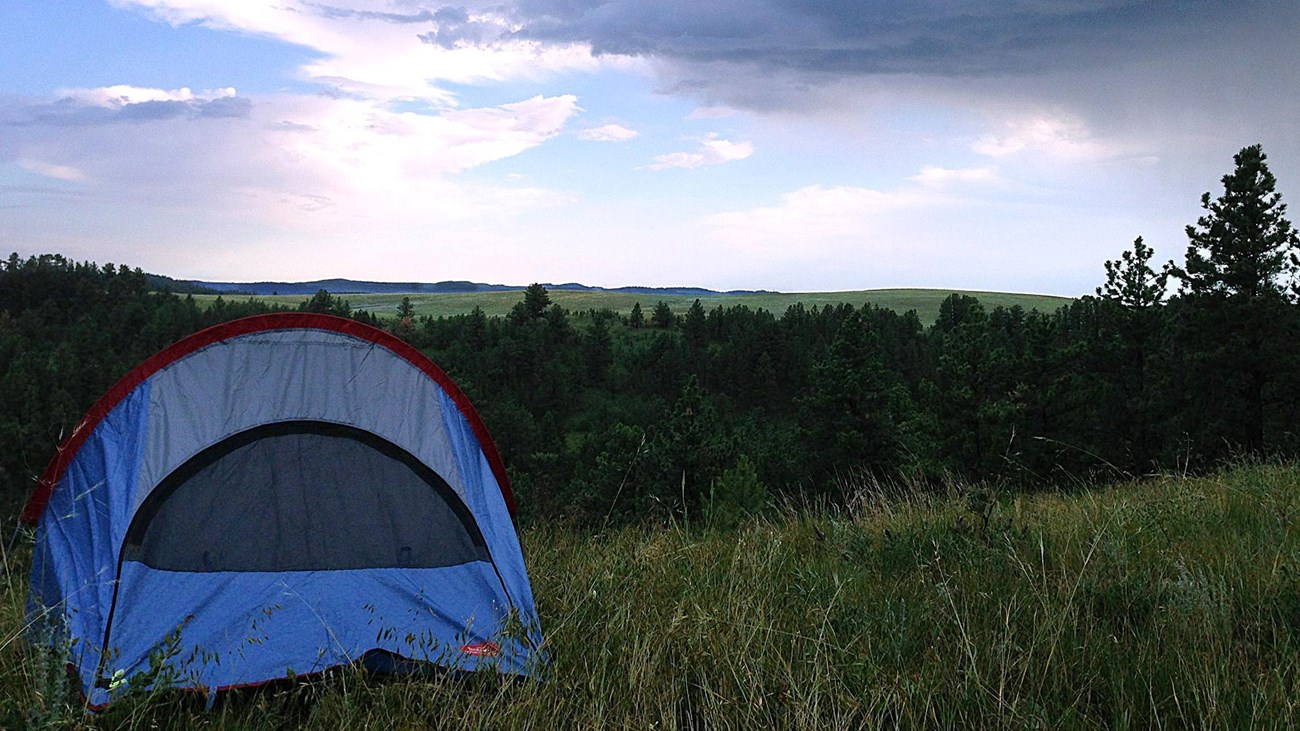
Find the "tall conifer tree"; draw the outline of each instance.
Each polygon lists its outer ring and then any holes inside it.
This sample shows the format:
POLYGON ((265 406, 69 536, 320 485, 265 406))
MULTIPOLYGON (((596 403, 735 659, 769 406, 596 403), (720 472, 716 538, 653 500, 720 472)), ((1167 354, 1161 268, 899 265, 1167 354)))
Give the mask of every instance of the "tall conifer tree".
POLYGON ((1216 294, 1249 297, 1280 296, 1289 289, 1297 268, 1297 248, 1300 244, 1295 228, 1285 216, 1286 207, 1276 189, 1276 179, 1266 163, 1267 158, 1260 145, 1252 145, 1235 154, 1235 170, 1222 178, 1224 193, 1212 201, 1209 191, 1203 194, 1200 205, 1208 212, 1186 228, 1189 241, 1184 268, 1172 268, 1182 283, 1182 292, 1192 295, 1216 294))
POLYGON ((1200 201, 1207 213, 1186 229, 1189 241, 1184 267, 1171 269, 1180 280, 1184 303, 1180 339, 1186 352, 1188 381, 1183 384, 1189 419, 1185 427, 1210 455, 1227 444, 1255 454, 1270 448, 1275 436, 1290 430, 1287 404, 1295 401, 1280 384, 1289 377, 1287 362, 1294 359, 1287 329, 1291 314, 1287 303, 1294 288, 1300 238, 1290 221, 1261 147, 1253 144, 1236 154, 1234 170, 1222 178, 1224 192, 1213 200, 1207 191, 1200 201))

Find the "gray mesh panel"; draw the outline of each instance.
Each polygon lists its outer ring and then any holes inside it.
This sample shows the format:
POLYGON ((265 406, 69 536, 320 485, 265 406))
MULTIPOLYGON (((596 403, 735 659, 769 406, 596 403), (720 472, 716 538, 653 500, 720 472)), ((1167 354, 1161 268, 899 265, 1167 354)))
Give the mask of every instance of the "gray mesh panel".
POLYGON ((128 532, 123 559, 139 561, 158 569, 180 571, 286 571, 405 567, 438 567, 489 559, 483 539, 468 510, 443 479, 400 447, 359 429, 321 422, 298 421, 263 426, 237 434, 198 454, 168 476, 139 508, 128 532))

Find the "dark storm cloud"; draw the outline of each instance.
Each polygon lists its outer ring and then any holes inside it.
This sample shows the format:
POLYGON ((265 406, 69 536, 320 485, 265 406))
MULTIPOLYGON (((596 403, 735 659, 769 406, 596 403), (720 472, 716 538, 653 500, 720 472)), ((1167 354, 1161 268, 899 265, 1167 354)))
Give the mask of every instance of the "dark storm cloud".
POLYGON ((400 12, 355 9, 310 2, 306 6, 321 17, 371 20, 417 26, 420 41, 446 47, 513 39, 590 44, 594 53, 647 57, 684 67, 739 66, 784 74, 841 76, 908 73, 947 76, 981 76, 1065 68, 1141 57, 1155 49, 1195 42, 1202 33, 1267 17, 1254 11, 1271 9, 1294 18, 1294 0, 504 0, 466 0, 471 5, 430 2, 397 3, 400 12), (494 20, 506 18, 509 31, 494 20), (480 12, 491 20, 475 19, 480 12))
POLYGON ((961 0, 908 2, 899 0, 720 0, 711 3, 692 0, 519 0, 514 9, 521 37, 549 41, 590 43, 596 53, 644 56, 685 63, 728 63, 787 72, 841 75, 884 73, 976 75, 1023 71, 1032 66, 1059 66, 1090 57, 1125 56, 1192 37, 1201 29, 1221 23, 1250 6, 1266 5, 1274 1, 1188 0, 961 0))
MULTIPOLYGON (((1165 110, 1192 110, 1200 116, 1233 106, 1215 101, 1237 92, 1243 81, 1295 87, 1289 72, 1300 60, 1293 36, 1300 23, 1300 4, 1292 0, 516 0, 502 11, 510 27, 504 37, 589 44, 595 53, 642 57, 653 63, 661 92, 695 97, 704 103, 767 111, 806 113, 821 109, 855 109, 877 89, 905 90, 940 99, 975 94, 988 103, 1036 101, 1088 112, 1088 118, 1147 123, 1152 119, 1139 106, 1142 97, 1159 96, 1172 102, 1165 110), (1132 102, 1131 109, 1112 111, 1111 107, 1132 102)), ((1250 101, 1277 108, 1267 113, 1282 117, 1297 105, 1251 92, 1250 101)))

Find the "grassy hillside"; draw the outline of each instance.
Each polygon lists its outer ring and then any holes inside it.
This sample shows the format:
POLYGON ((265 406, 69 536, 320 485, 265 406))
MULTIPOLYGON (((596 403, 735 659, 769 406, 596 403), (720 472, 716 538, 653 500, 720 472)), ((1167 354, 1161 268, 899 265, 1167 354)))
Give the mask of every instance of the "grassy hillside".
MULTIPOLYGON (((762 308, 780 315, 790 305, 801 302, 806 306, 848 303, 857 306, 869 302, 901 312, 916 310, 923 323, 929 324, 936 318, 940 301, 956 290, 906 289, 884 289, 845 292, 756 294, 752 295, 719 295, 701 298, 705 307, 744 305, 754 309, 762 308)), ((367 310, 382 316, 393 316, 404 295, 410 297, 418 315, 443 316, 468 313, 477 305, 489 315, 504 316, 522 297, 522 291, 456 294, 359 294, 341 295, 353 308, 367 310)), ((687 310, 696 297, 678 296, 639 295, 608 292, 552 291, 551 300, 573 311, 608 308, 624 314, 638 301, 647 314, 657 301, 663 300, 679 314, 687 310)), ((1069 298, 1041 295, 962 291, 978 297, 986 307, 1019 305, 1023 308, 1049 312, 1069 302, 1069 298)), ((295 306, 307 299, 299 295, 258 296, 259 300, 295 306)), ((199 302, 211 302, 215 295, 196 295, 199 302)), ((244 300, 248 296, 228 295, 226 300, 244 300)))
MULTIPOLYGON (((118 703, 97 724, 143 728, 272 728, 304 724, 319 728, 646 728, 1032 728, 1281 727, 1300 722, 1300 535, 1300 468, 1292 466, 1243 467, 1203 479, 1164 478, 1071 495, 1049 494, 1001 500, 982 492, 900 501, 881 500, 881 490, 865 486, 851 511, 786 510, 728 529, 681 525, 634 528, 591 537, 553 526, 527 528, 522 537, 554 666, 549 683, 380 679, 349 671, 320 682, 228 696, 207 716, 193 697, 167 693, 118 703)), ((7 557, 0 614, 0 726, 17 727, 35 713, 60 726, 88 726, 49 667, 14 637, 19 633, 26 555, 7 557)))

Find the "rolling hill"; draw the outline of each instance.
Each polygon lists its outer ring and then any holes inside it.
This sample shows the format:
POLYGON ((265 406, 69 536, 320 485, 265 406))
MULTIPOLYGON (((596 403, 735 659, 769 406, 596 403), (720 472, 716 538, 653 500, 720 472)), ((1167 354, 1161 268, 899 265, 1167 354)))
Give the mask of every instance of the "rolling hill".
MULTIPOLYGON (((807 307, 846 304, 860 306, 868 302, 900 312, 914 310, 926 326, 936 319, 941 301, 954 292, 975 296, 988 308, 1000 306, 1051 311, 1071 302, 1070 298, 1046 295, 974 291, 906 288, 832 292, 788 293, 766 292, 713 292, 709 290, 677 289, 625 288, 631 291, 592 288, 570 289, 548 287, 552 301, 572 311, 608 309, 625 314, 638 302, 647 316, 657 302, 663 301, 678 314, 684 313, 698 297, 707 309, 742 305, 754 309, 764 309, 779 315, 792 305, 800 303, 807 307)), ((394 316, 403 297, 410 297, 416 314, 436 317, 465 314, 480 306, 488 316, 504 316, 523 296, 519 288, 483 291, 382 293, 329 291, 348 301, 351 307, 375 313, 379 316, 394 316)), ((295 307, 322 287, 318 286, 308 292, 246 295, 256 299, 295 307)), ((217 295, 194 295, 201 301, 214 301, 217 295)), ((242 299, 246 297, 232 293, 224 295, 227 299, 242 299)))

